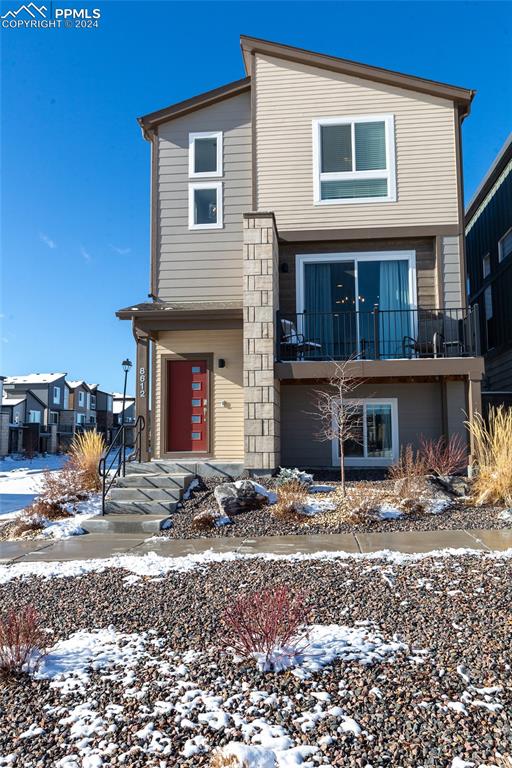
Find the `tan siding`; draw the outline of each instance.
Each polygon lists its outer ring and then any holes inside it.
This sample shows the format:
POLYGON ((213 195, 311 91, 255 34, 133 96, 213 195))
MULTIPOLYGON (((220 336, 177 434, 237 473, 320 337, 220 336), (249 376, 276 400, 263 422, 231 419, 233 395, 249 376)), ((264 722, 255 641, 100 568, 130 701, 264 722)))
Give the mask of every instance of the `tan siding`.
MULTIPOLYGON (((309 385, 281 384, 281 461, 284 466, 327 467, 332 465, 330 442, 320 442, 316 436, 318 432, 318 420, 315 416, 314 389, 322 389, 324 385, 313 387, 309 385)), ((409 443, 418 448, 420 436, 436 439, 442 435, 441 383, 382 383, 372 379, 359 387, 355 396, 360 397, 398 397, 399 442, 402 446, 409 443)), ((464 382, 448 382, 449 422, 450 433, 458 432, 464 435, 464 382)))
POLYGON ((242 331, 238 329, 233 330, 199 331, 183 331, 161 332, 156 344, 155 387, 154 417, 151 422, 155 425, 155 458, 160 455, 161 436, 160 431, 162 400, 162 355, 190 353, 204 354, 209 353, 214 355, 211 388, 211 401, 209 405, 209 416, 212 441, 213 456, 218 459, 243 460, 244 453, 243 434, 243 382, 242 359, 242 331), (225 369, 217 367, 219 358, 225 359, 226 363, 225 369), (225 401, 225 407, 221 407, 221 401, 225 401))
POLYGON ((458 237, 444 237, 442 240, 442 274, 444 289, 444 304, 447 309, 461 307, 462 305, 461 277, 460 270, 461 265, 460 258, 460 241, 458 237))
POLYGON ((296 255, 300 253, 317 254, 356 252, 364 251, 415 250, 416 256, 418 307, 423 308, 437 307, 435 261, 435 244, 432 238, 405 240, 351 241, 319 243, 294 246, 290 245, 280 246, 280 263, 287 265, 288 272, 281 271, 279 275, 280 285, 280 308, 284 313, 296 313, 296 255))
POLYGON ((256 55, 256 144, 258 175, 258 210, 274 210, 279 230, 320 229, 362 227, 458 224, 458 209, 454 117, 453 104, 449 101, 262 55, 256 55), (354 204, 313 206, 312 120, 321 117, 392 113, 395 117, 398 201, 394 203, 354 204))
POLYGON ((242 298, 242 214, 251 208, 251 153, 250 94, 243 93, 159 126, 158 179, 159 223, 158 294, 163 300, 194 301, 205 299, 233 300, 242 298), (189 132, 223 130, 223 178, 212 178, 212 182, 223 181, 224 228, 217 230, 188 230, 188 178, 189 132))

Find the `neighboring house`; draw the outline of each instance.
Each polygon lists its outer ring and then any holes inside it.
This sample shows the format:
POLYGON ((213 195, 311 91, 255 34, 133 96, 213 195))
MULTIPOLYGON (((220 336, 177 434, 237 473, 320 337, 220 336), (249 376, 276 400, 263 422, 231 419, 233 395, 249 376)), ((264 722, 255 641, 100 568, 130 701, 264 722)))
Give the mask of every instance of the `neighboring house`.
POLYGON ((7 393, 3 395, 2 402, 2 413, 8 416, 8 447, 6 453, 16 453, 24 451, 30 453, 51 451, 51 431, 44 424, 46 406, 44 402, 30 390, 11 395, 7 393))
POLYGON ((51 435, 52 431, 51 427, 56 425, 56 439, 45 450, 55 451, 61 438, 61 431, 65 429, 62 417, 67 407, 66 383, 65 379, 66 373, 35 373, 24 376, 9 376, 5 378, 4 387, 4 395, 14 397, 29 391, 39 399, 44 405, 40 430, 42 435, 47 436, 51 435))
POLYGON ((466 253, 469 301, 478 304, 480 311, 481 341, 485 362, 484 397, 487 404, 506 404, 512 406, 512 135, 511 133, 467 208, 465 217, 466 233, 466 253))
POLYGON ((125 397, 123 406, 123 393, 112 392, 113 404, 114 427, 118 427, 123 424, 135 424, 135 397, 128 395, 125 397))
MULTIPOLYGON (((9 451, 9 417, 7 413, 4 414, 3 409, 0 409, 0 458, 5 456, 9 451)), ((3 402, 3 389, 5 377, 0 375, 0 402, 3 402)))
POLYGON ((104 437, 107 443, 111 443, 112 429, 114 424, 113 407, 113 395, 105 391, 101 390, 97 384, 90 384, 89 386, 91 393, 91 410, 95 413, 97 429, 104 437))
POLYGON ((70 409, 74 412, 75 426, 84 429, 93 428, 96 424, 96 415, 95 406, 91 409, 91 395, 94 396, 89 385, 83 380, 69 381, 67 383, 70 390, 70 409))
MULTIPOLYGON (((318 423, 314 413, 315 390, 326 387, 335 360, 354 358, 349 369, 364 381, 357 391, 362 421, 360 443, 347 448, 349 466, 389 466, 407 443, 418 445, 419 439, 466 433, 464 422, 479 410, 483 364, 478 345, 478 317, 467 308, 464 265, 464 216, 461 159, 461 123, 468 114, 474 91, 244 36, 240 39, 247 77, 138 119, 151 148, 151 302, 130 305, 116 314, 132 322, 137 341, 136 388, 137 411, 151 426, 152 457, 239 461, 252 473, 267 472, 282 464, 321 468, 340 464, 336 445, 317 440, 318 423), (152 381, 148 377, 150 352, 152 381)), ((145 430, 144 456, 149 447, 145 430)))

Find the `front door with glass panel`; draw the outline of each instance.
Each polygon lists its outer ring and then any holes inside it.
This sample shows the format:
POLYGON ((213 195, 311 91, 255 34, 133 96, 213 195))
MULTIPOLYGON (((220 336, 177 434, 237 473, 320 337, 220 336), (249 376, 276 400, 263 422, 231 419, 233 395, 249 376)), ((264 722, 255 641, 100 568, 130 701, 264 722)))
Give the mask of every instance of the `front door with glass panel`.
POLYGON ((411 276, 413 258, 409 255, 366 254, 299 256, 299 281, 298 309, 304 313, 299 319, 307 339, 316 343, 319 357, 323 358, 346 359, 354 354, 368 359, 401 357, 405 338, 412 336, 414 323, 414 280, 411 276))
POLYGON ((208 369, 206 360, 172 360, 167 362, 167 422, 166 451, 170 453, 182 452, 186 453, 195 452, 204 453, 208 451, 208 369))

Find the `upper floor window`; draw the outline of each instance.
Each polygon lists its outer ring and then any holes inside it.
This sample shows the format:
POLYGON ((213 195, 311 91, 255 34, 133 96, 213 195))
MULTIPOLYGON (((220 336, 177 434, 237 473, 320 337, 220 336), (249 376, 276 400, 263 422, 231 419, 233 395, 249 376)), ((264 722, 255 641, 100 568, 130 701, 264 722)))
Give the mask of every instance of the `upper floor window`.
POLYGON ((394 119, 392 115, 362 116, 318 119, 313 121, 314 198, 315 204, 392 202, 396 200, 396 182, 394 136, 394 119))
POLYGON ((79 406, 83 407, 85 403, 85 394, 83 391, 79 391, 79 393, 78 402, 79 406))
POLYGON ((59 416, 58 412, 52 411, 50 411, 49 414, 48 423, 51 424, 58 424, 59 422, 59 416))
POLYGON ((222 228, 223 224, 222 197, 222 182, 197 182, 189 184, 189 229, 207 229, 222 228))
POLYGON ((503 261, 508 256, 512 253, 512 228, 510 228, 504 236, 499 240, 498 246, 499 262, 503 261))
MULTIPOLYGON (((492 288, 490 285, 484 289, 484 298, 485 314, 486 320, 490 320, 493 316, 492 288)), ((482 264, 483 272, 483 277, 485 281, 491 274, 491 266, 490 253, 488 253, 484 256, 482 264)))
POLYGON ((41 412, 37 410, 29 410, 29 423, 41 423, 41 412))
POLYGON ((96 408, 96 397, 95 395, 91 395, 91 399, 90 404, 91 409, 95 410, 96 408))
POLYGON ((222 132, 200 132, 200 133, 189 133, 189 174, 190 178, 221 177, 223 172, 222 165, 223 154, 222 145, 222 132))
POLYGON ((64 402, 63 404, 65 409, 67 410, 69 406, 69 391, 67 387, 68 386, 64 386, 64 402))
POLYGON ((107 411, 109 411, 109 412, 113 410, 113 399, 111 395, 107 395, 107 411))
POLYGON ((53 403, 56 404, 60 404, 60 387, 58 386, 54 386, 53 389, 53 403))
POLYGON ((90 393, 87 393, 86 396, 87 409, 90 410, 91 402, 91 397, 90 393))

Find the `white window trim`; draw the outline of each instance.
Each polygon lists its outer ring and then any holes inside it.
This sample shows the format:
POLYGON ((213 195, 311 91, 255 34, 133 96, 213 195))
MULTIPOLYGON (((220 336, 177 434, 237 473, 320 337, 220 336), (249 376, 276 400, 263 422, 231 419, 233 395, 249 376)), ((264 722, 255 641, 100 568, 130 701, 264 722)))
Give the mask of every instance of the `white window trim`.
POLYGON ((500 264, 503 261, 505 257, 503 251, 503 245, 505 240, 508 236, 512 234, 512 227, 510 227, 499 240, 498 243, 498 259, 500 264))
POLYGON ((213 131, 211 132, 197 132, 189 133, 189 178, 195 179, 206 178, 218 178, 223 176, 223 135, 222 131, 213 131), (215 138, 217 142, 217 167, 216 171, 211 172, 195 172, 195 139, 215 138))
POLYGON ((189 184, 189 230, 202 230, 219 229, 223 228, 223 195, 222 182, 193 182, 189 184), (217 197, 217 222, 213 224, 197 224, 194 220, 194 194, 196 189, 216 189, 217 197))
POLYGON ((396 183, 396 165, 394 115, 390 114, 384 115, 362 115, 327 118, 320 118, 312 120, 313 144, 313 173, 314 205, 329 205, 397 202, 396 183), (320 173, 321 143, 320 139, 322 126, 352 124, 352 152, 353 168, 355 168, 355 130, 354 126, 356 122, 384 122, 385 126, 386 161, 386 170, 380 170, 320 173), (357 180, 366 179, 383 179, 387 179, 388 185, 388 196, 321 200, 321 179, 325 181, 357 180))
POLYGON ((53 386, 53 404, 60 404, 60 394, 61 388, 57 386, 53 386))
MULTIPOLYGON (((369 398, 345 398, 350 399, 352 404, 358 404, 363 406, 363 420, 365 425, 366 415, 366 407, 368 404, 377 405, 391 405, 392 450, 392 457, 345 457, 345 467, 389 466, 397 460, 399 455, 399 443, 398 398, 391 398, 371 397, 369 398)), ((338 449, 337 440, 332 440, 332 460, 333 466, 340 466, 340 458, 338 455, 338 449)), ((363 428, 364 451, 366 454, 367 446, 366 426, 363 428)))
POLYGON ((91 410, 96 410, 96 397, 95 395, 91 395, 91 404, 90 406, 91 410))
POLYGON ((83 391, 79 391, 78 396, 78 406, 81 407, 85 407, 85 394, 83 391))

